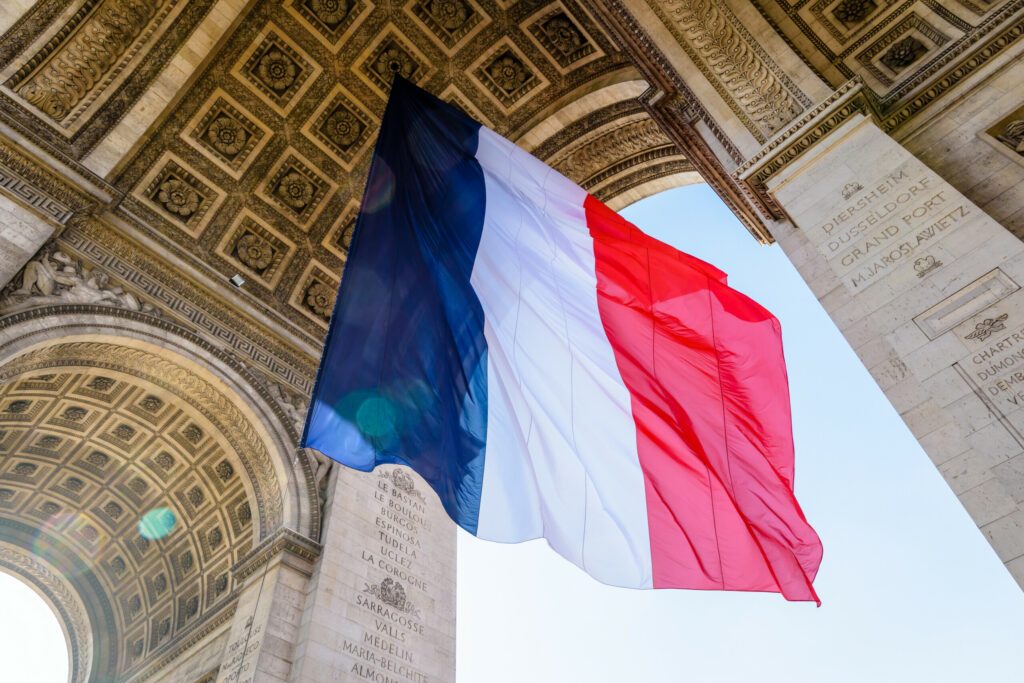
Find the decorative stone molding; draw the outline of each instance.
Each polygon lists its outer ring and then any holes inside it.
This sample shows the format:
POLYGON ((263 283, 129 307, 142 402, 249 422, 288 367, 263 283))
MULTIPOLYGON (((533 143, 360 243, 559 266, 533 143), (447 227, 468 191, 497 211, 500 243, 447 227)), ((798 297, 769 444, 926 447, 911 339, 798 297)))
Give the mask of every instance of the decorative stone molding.
POLYGON ((811 105, 811 101, 770 57, 725 4, 714 0, 648 0, 648 3, 722 98, 760 143, 811 105))
POLYGON ((801 118, 771 140, 756 154, 734 171, 734 177, 749 182, 754 188, 763 188, 767 180, 799 156, 856 112, 876 117, 876 105, 870 90, 857 78, 843 85, 825 100, 804 114, 801 118))
MULTIPOLYGON (((95 81, 92 89, 80 98, 72 113, 59 122, 29 102, 13 89, 9 78, 0 95, 0 117, 20 133, 32 138, 39 146, 97 184, 102 185, 102 179, 76 162, 86 156, 121 120, 148 89, 218 0, 129 0, 157 4, 161 8, 124 53, 107 69, 105 60, 91 65, 105 73, 74 74, 77 81, 61 84, 57 88, 82 88, 89 79, 95 81), (53 135, 56 129, 64 135, 53 135)), ((91 0, 75 3, 80 8, 70 20, 61 15, 70 3, 40 0, 5 34, 0 49, 0 64, 21 64, 19 85, 24 86, 46 72, 57 58, 66 58, 65 49, 76 42, 85 25, 91 25, 99 10, 125 0, 91 0)), ((87 47, 95 49, 94 33, 89 39, 87 47)), ((79 67, 73 59, 70 64, 73 71, 79 67)), ((89 59, 99 58, 87 49, 89 59)), ((111 25, 102 30, 113 30, 111 25)))
POLYGON ((255 323, 239 315, 236 309, 219 296, 188 279, 183 279, 176 269, 156 259, 100 221, 88 220, 70 227, 61 237, 62 248, 70 248, 106 270, 160 306, 166 313, 182 320, 205 336, 232 350, 241 359, 265 370, 302 394, 310 394, 316 369, 311 357, 278 337, 272 329, 255 323))
POLYGON ((654 118, 659 121, 668 135, 685 154, 687 158, 708 184, 712 186, 723 201, 761 243, 772 243, 773 239, 764 220, 778 217, 781 213, 766 194, 756 193, 747 185, 736 180, 725 168, 693 125, 693 116, 679 95, 665 96, 653 101, 648 97, 641 98, 654 118))
POLYGON ((777 210, 742 183, 737 182, 724 166, 729 160, 737 164, 744 160, 738 149, 718 125, 658 47, 640 26, 621 0, 602 0, 591 8, 596 17, 630 57, 652 87, 640 99, 640 103, 651 116, 660 123, 664 131, 691 165, 713 189, 738 218, 759 241, 769 243, 773 240, 764 220, 777 217, 777 210), (728 159, 721 160, 696 128, 698 121, 714 138, 728 159))
POLYGON ((72 216, 77 212, 88 212, 94 210, 98 202, 75 188, 66 181, 47 169, 45 164, 29 156, 5 139, 0 138, 0 191, 26 206, 38 215, 61 226, 67 225, 72 216))
POLYGON ((50 242, 25 266, 21 272, 0 294, 0 316, 43 306, 70 304, 89 304, 119 308, 159 316, 161 312, 150 303, 141 300, 112 281, 109 275, 104 270, 90 267, 59 250, 55 242, 50 242))
POLYGON ((54 121, 65 125, 73 122, 105 86, 109 84, 177 3, 173 0, 106 0, 94 11, 90 12, 97 3, 93 0, 84 4, 68 24, 7 81, 6 85, 54 121))
POLYGON ((945 53, 942 58, 934 61, 880 100, 879 106, 883 113, 880 124, 883 129, 890 132, 897 130, 948 91, 998 56, 1024 36, 1024 13, 1020 12, 1024 5, 1024 0, 1018 0, 1007 4, 988 18, 967 39, 945 53), (933 77, 953 59, 979 43, 983 43, 975 51, 923 88, 919 89, 928 79, 933 77))
POLYGON ((644 117, 639 119, 629 120, 608 130, 603 131, 555 158, 550 161, 557 170, 568 177, 572 178, 589 189, 588 182, 596 175, 614 165, 617 161, 626 159, 646 151, 667 146, 671 147, 672 153, 677 153, 671 142, 656 122, 649 118, 644 117))
POLYGON ((240 583, 260 569, 278 555, 284 553, 292 565, 308 576, 312 575, 313 565, 320 555, 322 548, 320 544, 287 528, 280 528, 243 558, 232 568, 236 581, 240 583))

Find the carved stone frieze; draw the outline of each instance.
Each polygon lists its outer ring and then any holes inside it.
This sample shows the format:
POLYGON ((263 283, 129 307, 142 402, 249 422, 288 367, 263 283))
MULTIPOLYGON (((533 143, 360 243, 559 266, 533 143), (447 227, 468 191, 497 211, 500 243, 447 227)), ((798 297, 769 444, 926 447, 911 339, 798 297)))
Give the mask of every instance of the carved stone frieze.
POLYGON ((154 258, 98 221, 85 221, 68 229, 61 237, 59 244, 82 255, 152 301, 168 315, 177 318, 207 337, 216 340, 244 361, 253 363, 299 391, 306 393, 311 391, 315 368, 312 358, 285 341, 271 330, 240 317, 222 298, 186 279, 182 279, 172 267, 154 258))
POLYGON ((719 94, 761 143, 810 105, 810 101, 771 58, 728 8, 714 0, 652 0, 648 2, 719 94))
POLYGON ((658 124, 647 117, 631 120, 583 140, 578 144, 570 147, 568 151, 550 160, 556 170, 580 183, 588 190, 594 176, 615 165, 617 161, 629 158, 643 152, 668 146, 672 153, 676 153, 674 147, 658 124))
POLYGON ((141 47, 160 23, 167 20, 178 0, 100 0, 100 2, 87 2, 63 29, 9 79, 6 85, 55 122, 65 127, 74 123, 141 47))
POLYGON ((41 306, 67 304, 89 304, 114 307, 160 316, 160 311, 150 303, 140 299, 114 282, 105 271, 85 265, 58 249, 56 243, 50 242, 24 268, 19 275, 0 293, 0 316, 41 306))
POLYGON ((90 212, 97 206, 96 200, 77 189, 73 184, 61 178, 42 163, 26 154, 5 139, 0 139, 0 190, 47 219, 61 225, 66 225, 75 212, 90 212))
POLYGON ((735 170, 734 175, 747 183, 759 193, 764 192, 767 181, 852 116, 858 113, 877 118, 877 104, 870 92, 858 78, 847 83, 822 102, 808 111, 755 155, 735 170))

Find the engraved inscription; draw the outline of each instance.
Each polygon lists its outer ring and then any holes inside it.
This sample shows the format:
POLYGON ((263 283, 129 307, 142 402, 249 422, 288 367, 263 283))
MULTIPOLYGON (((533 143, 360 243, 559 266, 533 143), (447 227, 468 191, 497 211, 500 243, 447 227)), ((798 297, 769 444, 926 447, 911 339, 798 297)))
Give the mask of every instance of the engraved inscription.
POLYGON ((922 279, 941 268, 943 262, 924 252, 972 215, 972 210, 948 189, 938 187, 935 179, 926 174, 912 174, 905 170, 899 170, 850 194, 849 203, 812 231, 810 236, 833 270, 850 291, 859 291, 904 265, 912 270, 917 279, 922 279))
POLYGON ((440 511, 433 496, 429 501, 422 490, 423 484, 407 468, 378 468, 375 478, 361 480, 370 487, 358 507, 366 513, 367 531, 357 553, 363 568, 355 571, 362 577, 362 589, 355 590, 351 600, 355 607, 352 618, 360 627, 357 635, 349 633, 341 642, 341 650, 350 661, 341 667, 352 679, 389 683, 428 683, 443 679, 431 654, 436 651, 432 643, 436 633, 437 605, 447 590, 431 577, 437 577, 437 548, 427 547, 440 511))

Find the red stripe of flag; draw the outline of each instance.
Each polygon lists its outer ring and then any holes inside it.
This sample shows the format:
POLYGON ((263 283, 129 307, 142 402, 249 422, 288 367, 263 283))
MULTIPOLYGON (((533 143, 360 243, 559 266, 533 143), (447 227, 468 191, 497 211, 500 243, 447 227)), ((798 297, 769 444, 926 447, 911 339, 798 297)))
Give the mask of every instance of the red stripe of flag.
POLYGON ((585 203, 587 223, 594 241, 599 311, 622 378, 631 395, 640 463, 645 477, 654 587, 781 592, 788 600, 818 600, 812 584, 822 557, 821 541, 807 522, 793 493, 794 454, 788 385, 779 323, 767 310, 727 285, 725 273, 646 235, 589 195, 585 203))

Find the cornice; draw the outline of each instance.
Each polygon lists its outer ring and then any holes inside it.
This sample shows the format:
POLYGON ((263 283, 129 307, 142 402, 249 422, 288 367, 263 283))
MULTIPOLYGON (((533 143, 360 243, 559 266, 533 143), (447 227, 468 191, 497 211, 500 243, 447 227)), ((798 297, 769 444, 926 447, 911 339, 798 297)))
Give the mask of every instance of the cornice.
POLYGON ((947 65, 946 61, 937 63, 904 86, 879 102, 879 108, 883 114, 878 124, 888 132, 895 132, 934 102, 974 73, 994 60, 1024 36, 1024 3, 1015 3, 1002 10, 985 23, 989 30, 979 30, 962 49, 981 43, 980 47, 914 94, 912 88, 919 86, 947 65), (1012 21, 1004 21, 1011 17, 1010 8, 1021 15, 1012 21), (1004 24, 996 23, 995 18, 1003 20, 1004 24))
POLYGON ((754 193, 744 184, 737 181, 695 127, 698 121, 712 134, 730 160, 738 164, 743 160, 743 156, 675 70, 662 52, 635 20, 621 0, 604 0, 594 3, 594 14, 623 51, 631 57, 642 75, 653 86, 639 98, 648 114, 658 122, 668 137, 751 233, 763 244, 774 241, 766 222, 779 217, 780 213, 768 200, 754 193))
POLYGON ((314 564, 320 555, 322 548, 320 544, 290 529, 282 527, 262 542, 232 567, 236 580, 242 582, 276 557, 283 554, 293 561, 290 565, 308 575, 312 574, 314 564))
POLYGON ((91 214, 99 208, 99 202, 59 175, 50 171, 45 163, 25 152, 14 143, 0 134, 0 191, 48 222, 63 227, 77 214, 91 214))
POLYGON ((734 171, 734 177, 756 188, 762 188, 767 180, 796 158, 800 156, 851 116, 858 113, 870 116, 878 121, 877 106, 873 94, 859 79, 851 79, 827 98, 812 108, 783 131, 775 136, 758 152, 734 171))

